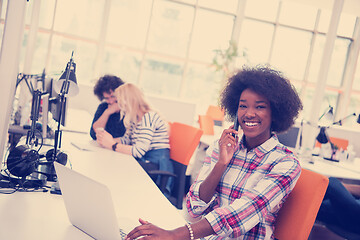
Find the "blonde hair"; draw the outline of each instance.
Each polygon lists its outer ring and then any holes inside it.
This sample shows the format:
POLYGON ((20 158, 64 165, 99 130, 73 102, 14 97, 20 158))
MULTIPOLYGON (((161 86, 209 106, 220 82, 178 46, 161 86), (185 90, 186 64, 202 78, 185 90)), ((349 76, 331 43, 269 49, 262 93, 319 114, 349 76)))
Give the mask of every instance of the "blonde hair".
POLYGON ((140 120, 144 113, 149 112, 151 109, 150 104, 146 100, 143 93, 135 84, 130 83, 126 83, 115 89, 115 94, 120 110, 120 115, 122 119, 124 117, 123 123, 124 122, 125 127, 130 127, 131 123, 132 122, 136 123, 140 120))

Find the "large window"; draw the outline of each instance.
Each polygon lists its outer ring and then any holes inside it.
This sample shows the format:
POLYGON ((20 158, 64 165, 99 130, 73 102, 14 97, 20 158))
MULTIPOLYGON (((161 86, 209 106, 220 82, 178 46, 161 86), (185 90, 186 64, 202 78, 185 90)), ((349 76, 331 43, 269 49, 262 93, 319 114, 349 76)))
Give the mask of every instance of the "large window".
MULTIPOLYGON (((230 66, 239 67, 243 64, 269 64, 284 72, 294 84, 299 92, 305 107, 301 117, 309 118, 323 57, 332 14, 331 8, 314 5, 317 3, 306 4, 298 0, 167 0, 41 0, 38 29, 34 46, 28 46, 29 31, 34 23, 32 13, 33 2, 29 1, 26 13, 24 37, 21 55, 20 71, 24 66, 26 48, 32 48, 34 53, 31 64, 31 73, 39 73, 46 69, 47 73, 56 76, 63 71, 74 50, 74 59, 77 64, 78 83, 93 85, 95 80, 103 74, 116 74, 125 81, 139 84, 146 93, 155 94, 197 102, 200 112, 210 104, 217 104, 225 73, 216 71, 211 64, 217 50, 224 50, 228 48, 231 41, 237 44, 240 55, 245 54, 245 58, 240 61, 236 61, 230 66)), ((356 48, 352 48, 359 36, 353 36, 360 29, 357 16, 344 11, 341 15, 333 48, 326 51, 331 51, 331 60, 328 68, 323 101, 320 106, 325 109, 331 103, 337 113, 360 112, 360 68, 354 66, 354 61, 349 61, 349 57, 356 48), (346 74, 347 69, 356 69, 354 76, 346 74), (342 107, 347 110, 339 111, 342 107)), ((2 36, 5 19, 7 1, 3 0, 1 8, 0 36, 2 36)))

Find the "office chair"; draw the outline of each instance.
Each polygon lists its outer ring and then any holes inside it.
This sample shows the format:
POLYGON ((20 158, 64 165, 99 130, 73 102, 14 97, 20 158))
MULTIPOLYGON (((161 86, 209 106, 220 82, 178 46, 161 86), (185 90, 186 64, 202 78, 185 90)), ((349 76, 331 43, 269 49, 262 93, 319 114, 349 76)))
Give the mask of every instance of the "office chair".
POLYGON ((275 228, 274 235, 277 240, 307 240, 313 226, 328 185, 329 179, 322 175, 303 168, 301 174, 294 188, 279 211, 275 224, 275 228))
POLYGON ((213 120, 215 125, 220 126, 222 126, 222 122, 224 121, 225 114, 223 109, 222 109, 218 106, 213 105, 209 105, 208 109, 207 110, 206 115, 211 117, 213 120))
MULTIPOLYGON (((348 144, 349 146, 349 141, 346 139, 338 138, 334 137, 330 137, 330 139, 331 143, 332 143, 338 147, 338 149, 340 149, 347 150, 348 144)), ((315 147, 317 147, 321 148, 321 143, 317 141, 316 142, 315 147)))
POLYGON ((173 205, 179 209, 182 209, 182 205, 185 194, 186 170, 190 160, 195 150, 200 143, 200 139, 203 133, 201 129, 196 128, 192 126, 176 122, 172 122, 174 123, 169 123, 170 127, 170 134, 169 138, 170 142, 170 161, 173 163, 175 175, 167 171, 153 170, 148 171, 148 173, 152 178, 160 176, 160 182, 158 186, 163 193, 166 193, 166 183, 170 177, 174 177, 174 186, 168 198, 173 205))
POLYGON ((206 135, 214 135, 214 122, 212 118, 210 116, 206 115, 199 115, 199 125, 201 130, 203 130, 203 134, 206 135))

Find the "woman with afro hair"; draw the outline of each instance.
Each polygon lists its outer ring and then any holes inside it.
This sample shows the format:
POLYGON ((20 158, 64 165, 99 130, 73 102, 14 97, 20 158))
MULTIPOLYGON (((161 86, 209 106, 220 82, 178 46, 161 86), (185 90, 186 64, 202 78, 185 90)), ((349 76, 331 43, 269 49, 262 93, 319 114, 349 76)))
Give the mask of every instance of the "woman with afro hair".
POLYGON ((229 79, 220 96, 220 104, 230 119, 237 121, 242 131, 238 131, 232 127, 223 130, 219 140, 208 149, 203 166, 196 180, 192 185, 186 197, 186 203, 189 215, 198 220, 170 231, 162 229, 144 220, 140 220, 141 224, 128 234, 127 238, 132 239, 147 235, 146 239, 196 239, 200 238, 213 239, 274 239, 274 226, 278 211, 295 185, 301 173, 301 167, 295 155, 278 141, 276 133, 285 131, 291 127, 302 108, 302 104, 296 91, 287 79, 278 71, 265 67, 258 66, 253 68, 245 68, 239 71, 229 79))

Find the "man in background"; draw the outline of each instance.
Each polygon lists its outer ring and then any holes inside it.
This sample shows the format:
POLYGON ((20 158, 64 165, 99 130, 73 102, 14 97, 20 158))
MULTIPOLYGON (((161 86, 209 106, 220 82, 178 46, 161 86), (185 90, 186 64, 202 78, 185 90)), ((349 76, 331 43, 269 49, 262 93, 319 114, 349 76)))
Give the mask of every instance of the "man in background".
POLYGON ((94 94, 98 97, 101 102, 96 111, 93 119, 90 131, 90 136, 95 140, 97 139, 96 132, 104 130, 111 134, 113 138, 118 138, 124 135, 126 130, 122 119, 120 119, 119 107, 117 103, 116 97, 114 95, 114 90, 118 87, 124 83, 119 77, 112 75, 105 75, 100 77, 94 87, 94 94))

